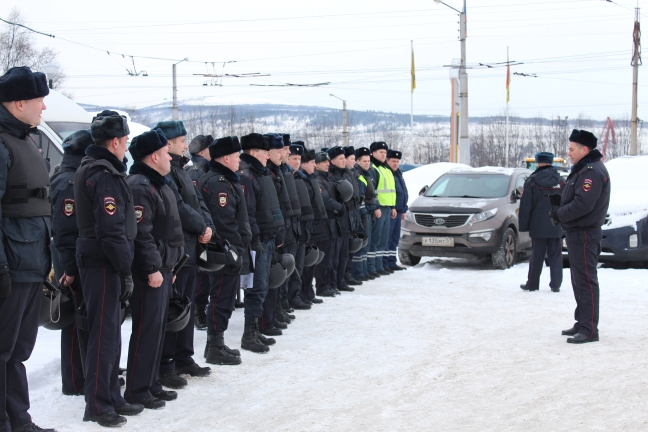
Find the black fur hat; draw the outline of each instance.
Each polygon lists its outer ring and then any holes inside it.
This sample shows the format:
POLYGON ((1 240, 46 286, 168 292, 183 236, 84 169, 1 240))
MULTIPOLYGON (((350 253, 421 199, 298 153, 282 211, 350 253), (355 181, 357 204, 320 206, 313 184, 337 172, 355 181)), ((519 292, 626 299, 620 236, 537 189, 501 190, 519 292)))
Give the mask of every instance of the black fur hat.
POLYGON ((298 144, 294 144, 294 143, 290 145, 290 154, 293 155, 298 155, 303 157, 304 155, 305 150, 303 146, 298 144))
POLYGON ((373 142, 370 146, 370 150, 372 153, 378 150, 389 150, 388 147, 388 145, 384 142, 373 142))
POLYGON ((238 153, 242 150, 241 145, 237 136, 230 136, 217 139, 209 145, 209 151, 211 159, 216 159, 223 156, 228 155, 235 153, 238 153))
POLYGON ((182 136, 186 136, 187 132, 182 121, 169 120, 158 123, 153 129, 160 129, 169 140, 182 136))
POLYGON ((301 163, 305 163, 315 160, 315 151, 313 150, 305 150, 301 160, 301 163))
POLYGON ((28 66, 10 68, 4 75, 0 77, 0 102, 7 102, 25 100, 29 100, 47 96, 50 93, 45 74, 41 72, 32 72, 28 66))
POLYGON ((553 164, 555 156, 553 153, 547 152, 540 152, 535 154, 535 161, 538 163, 546 163, 553 164))
POLYGON ((130 131, 127 122, 127 118, 114 111, 109 110, 105 110, 95 116, 93 119, 91 125, 91 134, 94 142, 99 142, 123 137, 129 135, 130 131))
POLYGON ((304 147, 305 148, 306 148, 305 145, 304 141, 299 140, 297 141, 293 141, 292 140, 291 145, 300 145, 304 147))
POLYGON ((321 147, 321 152, 326 152, 330 149, 327 147, 323 147, 322 149, 321 147))
POLYGON ((192 139, 188 147, 188 149, 191 155, 195 155, 195 154, 199 153, 209 146, 214 140, 211 135, 198 135, 192 139))
POLYGON ((345 155, 345 149, 339 146, 335 146, 335 147, 330 148, 327 152, 331 160, 340 155, 345 155))
POLYGON ((135 137, 128 149, 135 162, 143 159, 147 156, 168 145, 168 139, 161 130, 156 128, 135 137))
POLYGON ((571 134, 569 138, 569 142, 574 142, 588 147, 591 149, 595 149, 597 146, 597 141, 598 141, 597 137, 590 132, 589 131, 574 129, 571 134))
POLYGON ((345 158, 347 158, 352 155, 355 155, 355 150, 353 146, 347 146, 345 147, 344 148, 344 152, 345 158))
POLYGON ((268 133, 263 135, 265 139, 266 139, 268 143, 269 149, 283 149, 284 145, 283 138, 282 134, 270 133, 268 133))
POLYGON ((355 152, 356 159, 357 159, 363 156, 371 156, 371 151, 366 147, 362 147, 358 149, 355 152))
POLYGON ((329 161, 330 163, 330 158, 328 153, 324 151, 320 152, 315 154, 315 160, 316 164, 318 164, 325 161, 329 161))
POLYGON ((393 158, 401 160, 402 158, 402 152, 394 150, 388 150, 387 153, 387 159, 389 159, 393 158))
POLYGON ((90 131, 91 130, 79 130, 66 137, 62 144, 63 151, 67 154, 78 155, 85 155, 85 151, 87 147, 93 143, 92 137, 90 131))
POLYGON ((282 135, 284 146, 289 146, 292 144, 291 141, 290 134, 284 134, 282 135))
POLYGON ((269 146, 265 139, 263 135, 256 133, 252 133, 241 137, 240 141, 243 150, 257 149, 264 150, 269 150, 269 146))

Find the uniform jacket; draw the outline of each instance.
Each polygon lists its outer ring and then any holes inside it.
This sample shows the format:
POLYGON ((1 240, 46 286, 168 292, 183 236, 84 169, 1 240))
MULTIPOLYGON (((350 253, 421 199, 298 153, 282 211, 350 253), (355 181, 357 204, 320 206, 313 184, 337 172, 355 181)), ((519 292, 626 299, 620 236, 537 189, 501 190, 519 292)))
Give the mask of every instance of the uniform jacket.
MULTIPOLYGON (((0 250, 0 274, 9 272, 12 282, 42 282, 51 269, 51 259, 49 246, 51 233, 51 218, 49 210, 46 215, 23 218, 14 218, 4 215, 0 206, 0 239, 2 243, 0 250)), ((25 145, 33 146, 36 152, 35 144, 28 138, 28 134, 35 131, 28 125, 20 121, 8 112, 4 106, 0 105, 0 131, 16 139, 24 141, 25 145)), ((0 138, 0 201, 5 195, 9 175, 9 171, 13 165, 9 150, 1 136, 0 138)), ((42 166, 35 166, 32 168, 45 170, 44 175, 48 177, 46 163, 42 159, 42 166)))
POLYGON ((306 181, 305 182, 314 213, 314 219, 312 222, 310 234, 309 238, 309 242, 313 243, 328 239, 330 236, 330 230, 328 224, 328 215, 323 201, 322 192, 323 189, 320 185, 318 179, 317 171, 311 175, 308 174, 302 170, 298 171, 305 176, 306 181))
POLYGON ((340 237, 342 233, 339 221, 337 217, 346 213, 345 206, 334 198, 337 192, 334 185, 329 178, 329 174, 330 173, 316 170, 314 174, 317 178, 319 184, 322 197, 327 213, 328 218, 327 221, 331 237, 340 237))
POLYGON ((557 212, 563 228, 567 231, 572 231, 594 229, 600 229, 605 221, 608 209, 610 197, 610 180, 608 171, 602 161, 602 154, 597 150, 593 150, 572 168, 571 172, 566 181, 565 187, 562 194, 561 205, 557 212))
POLYGON ((562 238, 562 228, 558 225, 553 225, 548 215, 551 209, 551 204, 546 195, 553 194, 561 194, 565 183, 556 169, 551 166, 544 166, 536 169, 534 173, 529 176, 524 185, 524 191, 520 202, 519 213, 519 229, 523 232, 529 232, 530 238, 562 238))
POLYGON ((198 193, 196 186, 183 167, 188 161, 185 157, 173 154, 169 154, 172 158, 171 165, 171 171, 166 177, 171 180, 178 193, 182 198, 182 202, 178 202, 178 210, 182 224, 182 228, 184 233, 185 253, 189 255, 189 258, 185 265, 196 265, 198 241, 198 236, 204 234, 208 226, 214 230, 214 225, 209 211, 205 205, 202 195, 198 193))
POLYGON ((187 173, 189 177, 193 182, 197 186, 199 180, 202 175, 206 173, 209 169, 208 160, 203 157, 199 155, 192 155, 191 160, 193 164, 190 166, 184 166, 184 169, 187 173))
POLYGON ((403 175, 400 169, 394 171, 392 170, 395 182, 396 190, 396 202, 395 209, 400 213, 405 213, 408 209, 408 205, 407 205, 409 198, 407 189, 403 175))
MULTIPOLYGON (((249 247, 252 235, 249 223, 247 205, 243 191, 239 183, 240 179, 239 175, 218 162, 213 160, 209 163, 211 171, 202 177, 199 183, 202 195, 216 225, 216 229, 221 239, 226 240, 235 247, 238 254, 243 258, 242 269, 247 269, 242 273, 248 273, 250 256, 249 247)), ((226 266, 224 272, 229 275, 226 266)))
POLYGON ((312 222, 315 217, 313 208, 311 202, 311 198, 309 189, 312 189, 312 185, 310 185, 310 181, 302 171, 298 170, 292 173, 295 183, 295 185, 301 209, 301 214, 299 217, 300 231, 298 239, 298 243, 305 244, 309 242, 312 231, 312 222))
POLYGON ((141 275, 146 276, 161 270, 172 270, 178 261, 184 253, 184 236, 178 211, 177 196, 170 186, 172 182, 141 161, 136 161, 130 169, 130 176, 126 179, 132 190, 135 214, 137 219, 137 236, 135 240, 135 252, 132 268, 141 275))
POLYGON ((374 170, 376 174, 376 187, 375 189, 377 198, 381 207, 388 207, 391 209, 395 209, 396 198, 395 179, 391 169, 386 162, 381 162, 377 159, 371 156, 371 166, 374 170))
POLYGON ((287 242, 290 243, 295 243, 295 238, 293 234, 293 218, 295 214, 293 210, 290 194, 281 168, 270 161, 267 161, 267 166, 280 203, 280 207, 284 220, 284 227, 278 231, 275 239, 275 243, 277 246, 282 245, 287 242))
POLYGON ((82 159, 81 165, 74 175, 74 196, 79 234, 76 245, 77 263, 87 268, 109 266, 122 277, 130 275, 134 249, 133 241, 136 234, 135 218, 132 193, 126 181, 126 165, 105 148, 91 144, 86 150, 86 157, 82 159))
MULTIPOLYGON (((344 212, 337 215, 338 222, 342 233, 348 233, 353 231, 357 222, 355 218, 355 205, 352 203, 356 200, 353 196, 347 203, 343 204, 346 208, 344 212)), ((351 180, 346 169, 341 169, 335 166, 331 165, 329 169, 329 179, 334 185, 343 180, 347 180, 351 185, 358 182, 354 179, 351 180)), ((337 197, 337 190, 334 189, 336 194, 331 196, 337 197)), ((355 195, 355 187, 354 189, 354 195, 355 195)))
POLYGON ((60 264, 65 274, 69 276, 76 276, 78 272, 76 257, 76 241, 79 236, 75 207, 74 194, 74 175, 81 163, 83 156, 64 153, 60 169, 51 177, 52 209, 52 229, 53 243, 58 255, 60 264))
POLYGON ((366 171, 356 164, 356 170, 365 182, 358 179, 358 182, 360 194, 363 198, 361 207, 360 208, 360 216, 371 215, 378 207, 375 195, 376 173, 371 167, 366 171))

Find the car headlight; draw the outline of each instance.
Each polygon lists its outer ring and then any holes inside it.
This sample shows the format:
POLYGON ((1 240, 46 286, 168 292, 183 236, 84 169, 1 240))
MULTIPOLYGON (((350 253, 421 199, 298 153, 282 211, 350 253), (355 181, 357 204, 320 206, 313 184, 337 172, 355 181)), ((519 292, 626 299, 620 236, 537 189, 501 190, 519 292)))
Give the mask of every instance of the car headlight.
POLYGON ((470 241, 487 242, 491 239, 493 234, 494 230, 485 230, 487 231, 482 231, 470 232, 468 237, 470 241))
POLYGON ((471 218, 469 222, 471 225, 475 223, 482 222, 492 218, 497 214, 498 209, 497 207, 492 209, 476 214, 471 218))
POLYGON ((637 248, 638 246, 638 235, 636 234, 631 234, 628 240, 629 248, 637 248))
POLYGON ((407 210, 405 214, 405 220, 416 223, 414 215, 411 211, 407 210))

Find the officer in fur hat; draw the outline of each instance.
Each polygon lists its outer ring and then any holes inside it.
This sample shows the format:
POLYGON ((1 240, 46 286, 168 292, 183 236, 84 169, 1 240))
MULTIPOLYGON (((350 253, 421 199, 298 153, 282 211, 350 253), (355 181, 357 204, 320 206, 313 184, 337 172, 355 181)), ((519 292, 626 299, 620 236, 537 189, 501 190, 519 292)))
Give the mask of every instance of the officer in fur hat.
MULTIPOLYGON (((355 154, 356 164, 355 169, 359 173, 358 182, 360 194, 362 198, 362 202, 359 208, 361 223, 368 241, 371 242, 371 235, 374 211, 378 208, 375 195, 375 187, 376 183, 375 170, 371 169, 370 157, 371 153, 368 147, 362 147, 357 149, 355 154)), ((369 247, 369 243, 352 256, 352 275, 356 280, 365 281, 372 280, 375 278, 369 275, 367 254, 369 247)))
POLYGON ((599 312, 599 286, 597 276, 598 257, 601 251, 602 227, 606 217, 610 199, 610 176, 602 160, 602 155, 597 149, 597 139, 591 132, 574 129, 569 139, 569 156, 573 164, 565 185, 558 210, 552 213, 553 220, 560 223, 565 231, 570 263, 572 284, 577 305, 574 316, 576 322, 571 329, 562 331, 563 335, 571 336, 566 342, 580 344, 599 340, 598 328, 599 312))
POLYGON ((85 151, 86 156, 74 176, 74 204, 79 234, 76 244, 76 255, 87 318, 87 324, 89 336, 84 367, 86 379, 84 391, 86 406, 83 421, 93 421, 105 427, 115 427, 126 423, 125 415, 135 415, 143 410, 143 405, 127 403, 121 394, 118 376, 121 347, 121 336, 120 303, 129 298, 133 290, 131 267, 133 256, 133 242, 137 232, 132 193, 126 181, 126 154, 129 131, 126 118, 113 111, 105 110, 94 117, 91 126, 92 143, 85 151))
POLYGON ((395 179, 389 166, 386 162, 388 147, 385 142, 375 142, 370 145, 371 157, 371 167, 375 170, 377 177, 376 195, 378 201, 379 207, 374 213, 374 222, 372 228, 372 233, 370 247, 368 254, 368 267, 371 275, 375 277, 390 275, 394 271, 383 267, 383 258, 386 254, 387 245, 389 240, 390 224, 390 220, 396 217, 397 213, 395 209, 396 199, 395 179))
POLYGON ((157 409, 165 406, 165 402, 177 398, 177 392, 163 390, 159 382, 160 360, 165 332, 169 301, 172 291, 174 267, 184 254, 184 237, 175 194, 165 176, 170 172, 171 164, 167 137, 158 129, 153 129, 134 138, 129 149, 134 161, 127 181, 133 192, 134 211, 137 221, 137 233, 133 263, 134 289, 130 302, 132 309, 132 333, 129 345, 125 399, 132 403, 138 403, 149 409, 157 409))
POLYGON ((408 204, 409 197, 403 174, 399 168, 402 157, 402 152, 390 149, 387 153, 387 163, 393 174, 396 197, 395 208, 396 212, 396 216, 390 220, 390 232, 385 255, 383 258, 383 267, 389 271, 397 271, 404 270, 407 268, 397 265, 397 251, 400 235, 401 222, 408 209, 408 204))
POLYGON ((51 266, 49 247, 51 212, 48 168, 40 151, 28 137, 41 122, 41 113, 45 109, 44 98, 49 92, 45 75, 39 72, 34 73, 27 67, 16 67, 8 70, 0 79, 0 161, 0 197, 2 201, 0 220, 2 227, 0 253, 0 325, 3 329, 0 338, 0 430, 28 431, 41 429, 32 423, 29 413, 29 398, 26 372, 23 363, 30 357, 38 331, 42 284, 49 273, 51 266))

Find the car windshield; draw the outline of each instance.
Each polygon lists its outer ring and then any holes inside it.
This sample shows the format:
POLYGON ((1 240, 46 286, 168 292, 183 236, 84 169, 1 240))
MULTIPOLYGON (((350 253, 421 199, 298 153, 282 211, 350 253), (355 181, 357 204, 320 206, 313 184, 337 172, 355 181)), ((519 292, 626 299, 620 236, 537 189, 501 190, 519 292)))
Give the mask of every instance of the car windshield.
POLYGON ((507 196, 510 180, 510 176, 501 174, 445 174, 438 179, 425 193, 426 197, 472 198, 497 198, 507 196))
POLYGON ((84 129, 89 130, 90 128, 90 123, 70 122, 46 122, 56 134, 63 140, 76 131, 84 129))

